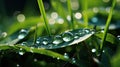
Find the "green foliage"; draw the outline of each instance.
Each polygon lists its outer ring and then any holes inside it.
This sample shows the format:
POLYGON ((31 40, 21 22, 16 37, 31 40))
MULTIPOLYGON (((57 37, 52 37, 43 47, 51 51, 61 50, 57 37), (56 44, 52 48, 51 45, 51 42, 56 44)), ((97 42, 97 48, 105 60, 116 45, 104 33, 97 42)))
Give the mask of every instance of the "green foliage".
MULTIPOLYGON (((0 67, 32 67, 75 67, 73 66, 80 67, 119 67, 120 55, 120 49, 119 51, 120 45, 120 37, 119 32, 120 26, 119 19, 120 21, 119 12, 119 1, 113 0, 40 0, 32 1, 27 0, 24 6, 20 5, 18 5, 22 7, 21 12, 18 11, 13 14, 13 16, 9 16, 10 11, 11 12, 15 10, 12 9, 8 7, 11 7, 6 5, 6 4, 10 5, 3 0, 1 0, 0 3, 0 67), (103 27, 104 25, 104 31, 103 29, 102 31, 103 27)), ((13 7, 13 8, 17 7, 17 1, 16 3, 13 7)), ((18 7, 16 10, 21 8, 18 7)))

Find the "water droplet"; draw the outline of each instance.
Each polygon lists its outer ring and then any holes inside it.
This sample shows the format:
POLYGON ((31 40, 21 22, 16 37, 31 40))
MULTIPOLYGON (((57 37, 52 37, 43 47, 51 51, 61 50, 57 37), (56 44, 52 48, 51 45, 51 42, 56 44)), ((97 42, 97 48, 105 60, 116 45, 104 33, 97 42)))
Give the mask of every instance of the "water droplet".
POLYGON ((79 34, 77 33, 76 32, 74 37, 75 39, 79 38, 79 34))
POLYGON ((75 58, 72 58, 72 63, 76 63, 76 62, 75 58))
POLYGON ((15 66, 19 67, 21 65, 18 64, 15 66))
POLYGON ((101 51, 104 53, 105 51, 106 50, 101 51))
POLYGON ((22 42, 21 45, 23 46, 27 46, 29 44, 26 42, 22 42))
POLYGON ((57 45, 58 44, 62 43, 63 41, 60 35, 56 35, 53 41, 53 44, 57 45))
POLYGON ((117 37, 120 41, 120 35, 119 35, 117 37))
POLYGON ((34 62, 37 62, 37 59, 35 57, 34 62))
POLYGON ((58 60, 61 58, 57 57, 57 61, 58 60))
POLYGON ((100 62, 97 58, 93 57, 93 59, 96 63, 100 63, 100 62))
POLYGON ((94 23, 97 23, 98 22, 98 18, 96 17, 94 17, 90 20, 94 23))
POLYGON ((90 32, 90 30, 88 29, 84 29, 84 32, 87 34, 91 33, 90 32))
POLYGON ((64 53, 64 58, 69 59, 69 57, 67 53, 64 53))
POLYGON ((78 32, 80 37, 84 35, 85 35, 85 31, 80 29, 79 32, 78 32))
POLYGON ((24 52, 20 51, 19 54, 20 55, 24 55, 24 52))
POLYGON ((19 55, 24 55, 24 52, 22 50, 24 49, 20 48, 19 55))
POLYGON ((90 50, 94 53, 96 52, 96 49, 94 49, 90 50))
POLYGON ((69 41, 73 40, 73 34, 70 32, 65 32, 67 33, 63 33, 62 38, 63 36, 63 40, 66 42, 70 42, 69 41))
POLYGON ((19 32, 18 39, 23 39, 28 33, 28 31, 24 29, 23 29, 19 32))
POLYGON ((46 45, 50 42, 49 41, 47 38, 43 38, 42 43, 42 44, 46 45))

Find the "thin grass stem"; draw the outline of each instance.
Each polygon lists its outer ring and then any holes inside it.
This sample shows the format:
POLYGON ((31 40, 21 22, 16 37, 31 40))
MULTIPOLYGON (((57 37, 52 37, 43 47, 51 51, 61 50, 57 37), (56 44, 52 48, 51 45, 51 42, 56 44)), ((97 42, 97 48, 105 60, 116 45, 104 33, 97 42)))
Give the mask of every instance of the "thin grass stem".
POLYGON ((108 30, 112 17, 113 11, 115 6, 116 0, 113 0, 111 10, 110 8, 110 12, 107 19, 106 24, 104 31, 104 32, 101 44, 100 45, 100 50, 102 50, 104 45, 107 34, 108 30))
POLYGON ((84 22, 86 29, 88 26, 88 14, 87 16, 88 12, 87 14, 88 5, 88 1, 87 0, 83 0, 82 3, 83 3, 82 7, 83 5, 83 16, 84 22))
POLYGON ((50 28, 48 24, 48 22, 45 11, 44 6, 42 0, 37 0, 39 7, 41 15, 42 14, 44 21, 47 32, 49 35, 50 37, 51 35, 50 28))
POLYGON ((71 24, 71 29, 74 29, 74 25, 73 14, 71 6, 71 0, 67 0, 67 4, 69 13, 71 18, 70 22, 71 24))

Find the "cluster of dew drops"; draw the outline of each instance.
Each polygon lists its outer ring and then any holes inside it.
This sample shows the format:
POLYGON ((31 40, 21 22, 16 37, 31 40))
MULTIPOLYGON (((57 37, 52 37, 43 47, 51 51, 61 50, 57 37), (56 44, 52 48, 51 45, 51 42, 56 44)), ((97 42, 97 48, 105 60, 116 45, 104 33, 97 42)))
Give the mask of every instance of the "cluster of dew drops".
MULTIPOLYGON (((77 30, 69 31, 65 32, 61 34, 53 36, 49 36, 39 37, 37 38, 35 44, 31 45, 29 43, 29 46, 27 42, 22 42, 21 45, 26 46, 40 48, 51 49, 64 47, 69 45, 64 43, 68 43, 78 39, 81 37, 83 37, 88 34, 92 34, 95 32, 93 30, 89 29, 75 29, 77 30)), ((27 35, 29 31, 28 31, 24 29, 22 29, 19 34, 18 37, 18 39, 23 39, 26 35, 27 37, 27 35)))

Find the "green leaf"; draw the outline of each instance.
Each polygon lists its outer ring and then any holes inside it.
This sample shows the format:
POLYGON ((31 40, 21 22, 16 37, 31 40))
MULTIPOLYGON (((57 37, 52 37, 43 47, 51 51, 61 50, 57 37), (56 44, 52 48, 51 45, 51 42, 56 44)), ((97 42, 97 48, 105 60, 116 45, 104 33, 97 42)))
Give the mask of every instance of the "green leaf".
POLYGON ((80 43, 80 42, 84 41, 90 37, 94 34, 94 31, 90 29, 76 29, 72 31, 65 32, 61 34, 53 36, 49 36, 39 37, 37 38, 36 43, 37 44, 33 45, 30 43, 29 42, 31 41, 28 41, 26 42, 32 45, 25 44, 26 46, 39 48, 50 49, 62 48, 68 46, 69 46, 80 43))
MULTIPOLYGON (((113 35, 109 33, 107 33, 106 40, 107 41, 113 44, 119 44, 119 40, 117 39, 118 38, 113 35)), ((102 37, 104 33, 100 32, 101 33, 97 33, 94 35, 102 39, 102 37)))

